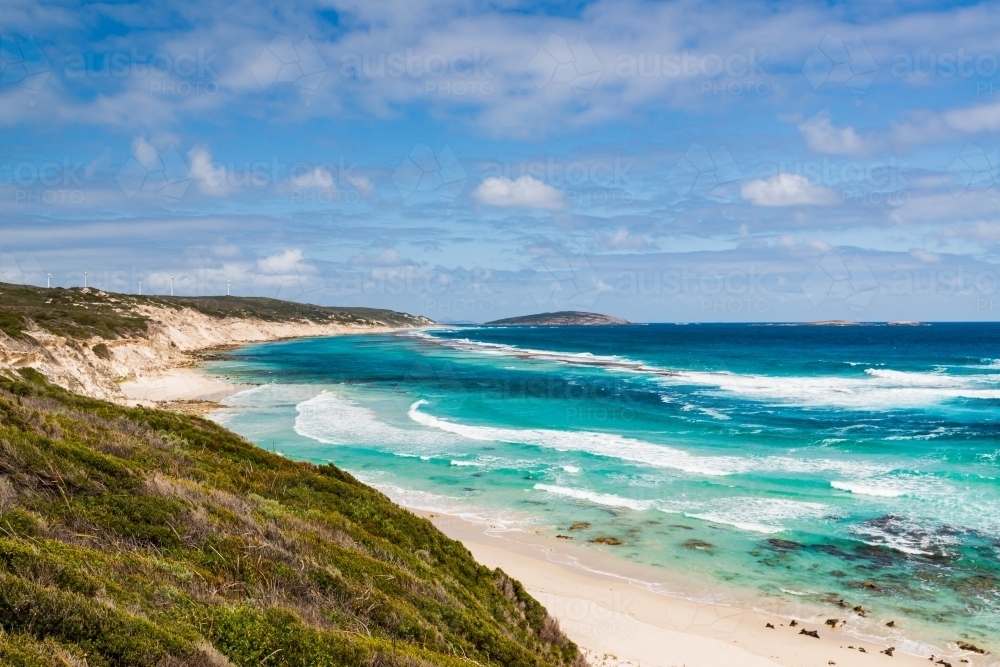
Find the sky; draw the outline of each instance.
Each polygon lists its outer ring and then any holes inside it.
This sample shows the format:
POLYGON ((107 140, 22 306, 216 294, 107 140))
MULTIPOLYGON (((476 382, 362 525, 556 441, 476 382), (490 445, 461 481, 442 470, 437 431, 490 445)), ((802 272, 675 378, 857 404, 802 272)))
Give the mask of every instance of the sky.
POLYGON ((1000 320, 1000 199, 997 162, 1000 131, 1000 14, 991 3, 887 2, 646 2, 627 0, 562 3, 446 1, 88 3, 0 0, 0 281, 149 294, 264 296, 323 304, 388 307, 446 322, 475 322, 544 311, 588 309, 641 322, 1000 320))

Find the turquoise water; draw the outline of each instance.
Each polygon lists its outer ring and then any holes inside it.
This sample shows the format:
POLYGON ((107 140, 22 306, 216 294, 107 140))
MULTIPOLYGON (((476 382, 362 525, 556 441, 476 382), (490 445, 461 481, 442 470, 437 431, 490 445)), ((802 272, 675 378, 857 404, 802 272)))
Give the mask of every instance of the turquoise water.
POLYGON ((685 574, 704 594, 714 583, 776 603, 807 604, 851 621, 859 631, 914 637, 938 645, 959 639, 1000 650, 1000 389, 1000 325, 936 324, 916 327, 862 326, 655 325, 596 328, 461 328, 369 336, 303 340, 252 346, 211 364, 210 371, 263 385, 237 396, 213 417, 262 446, 295 458, 335 463, 412 507, 457 514, 502 530, 529 530, 572 537, 572 544, 609 554, 618 562, 685 574), (601 536, 619 539, 617 547, 589 542, 601 536), (886 619, 896 620, 897 630, 885 630, 886 619), (866 611, 864 619, 850 611, 856 605, 866 611))

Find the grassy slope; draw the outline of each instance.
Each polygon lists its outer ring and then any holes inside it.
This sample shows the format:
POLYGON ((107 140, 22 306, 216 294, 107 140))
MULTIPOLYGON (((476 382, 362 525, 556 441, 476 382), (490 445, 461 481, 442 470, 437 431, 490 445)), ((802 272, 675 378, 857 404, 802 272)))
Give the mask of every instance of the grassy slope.
POLYGON ((25 369, 20 376, 0 377, 0 665, 33 665, 108 665, 250 665, 570 665, 579 660, 576 647, 564 637, 539 604, 503 572, 478 565, 464 547, 337 468, 290 461, 256 447, 210 421, 163 411, 125 408, 71 394, 46 383, 38 373, 25 369))
POLYGON ((353 324, 383 323, 392 326, 413 326, 429 322, 406 314, 387 310, 367 308, 332 308, 259 297, 146 297, 107 293, 95 290, 53 288, 49 289, 0 283, 0 330, 15 338, 21 337, 29 319, 40 327, 56 334, 79 339, 88 339, 94 335, 109 339, 145 334, 148 320, 133 311, 135 306, 144 305, 172 308, 188 307, 213 317, 257 318, 269 321, 304 320, 353 324))

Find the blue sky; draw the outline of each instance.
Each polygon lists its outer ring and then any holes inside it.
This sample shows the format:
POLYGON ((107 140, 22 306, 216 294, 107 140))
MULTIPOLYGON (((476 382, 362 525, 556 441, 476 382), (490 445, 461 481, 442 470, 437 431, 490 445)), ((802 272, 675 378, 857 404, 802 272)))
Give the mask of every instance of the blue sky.
POLYGON ((294 299, 326 304, 388 306, 445 321, 480 321, 545 310, 591 309, 639 321, 990 320, 1000 319, 1000 198, 997 167, 1000 120, 1000 15, 988 3, 737 3, 303 2, 288 6, 202 2, 88 4, 0 1, 0 281, 69 286, 87 284, 118 292, 162 293, 199 294, 233 293, 294 299))

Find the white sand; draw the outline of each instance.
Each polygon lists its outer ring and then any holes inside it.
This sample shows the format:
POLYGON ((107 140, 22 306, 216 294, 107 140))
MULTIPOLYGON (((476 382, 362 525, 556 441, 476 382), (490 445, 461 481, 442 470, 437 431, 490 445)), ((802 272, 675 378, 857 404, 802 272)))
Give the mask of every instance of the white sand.
POLYGON ((171 369, 145 377, 122 383, 119 388, 130 402, 151 406, 159 402, 178 401, 209 401, 216 402, 252 387, 252 385, 230 383, 223 379, 208 375, 199 369, 187 367, 171 369))
MULTIPOLYGON (((881 665, 908 667, 929 665, 928 656, 906 655, 897 649, 892 658, 880 652, 887 646, 860 640, 824 625, 825 617, 798 619, 798 627, 790 627, 791 619, 720 604, 696 602, 651 591, 620 577, 600 574, 572 564, 562 548, 546 545, 542 537, 525 533, 489 534, 482 527, 452 516, 416 512, 431 519, 445 534, 464 543, 478 561, 490 567, 499 567, 518 581, 557 618, 566 634, 584 649, 592 667, 822 667, 834 664, 847 667, 881 665), (819 639, 799 634, 802 629, 818 631, 819 639)), ((983 656, 966 655, 970 665, 990 664, 983 656)), ((954 667, 966 665, 949 657, 954 667)))

